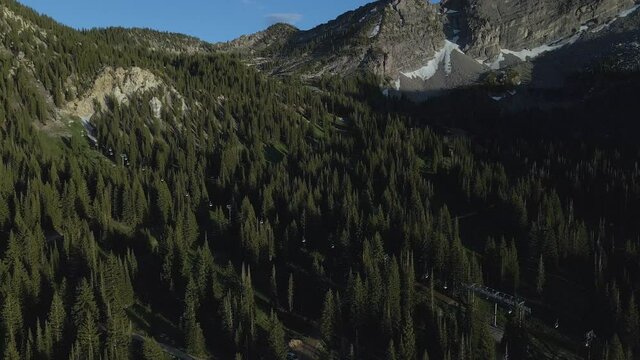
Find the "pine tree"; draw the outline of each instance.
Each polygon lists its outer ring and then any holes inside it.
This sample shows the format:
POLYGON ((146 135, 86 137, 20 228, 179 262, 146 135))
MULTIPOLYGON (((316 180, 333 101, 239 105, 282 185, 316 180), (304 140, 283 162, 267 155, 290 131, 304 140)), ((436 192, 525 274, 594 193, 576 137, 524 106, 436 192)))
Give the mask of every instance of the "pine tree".
POLYGON ((394 255, 391 262, 390 269, 388 273, 386 298, 388 303, 389 310, 389 316, 391 321, 392 329, 397 332, 400 328, 402 320, 402 309, 401 307, 402 301, 400 273, 397 261, 394 255))
POLYGON ((96 359, 100 346, 99 331, 97 322, 91 314, 87 314, 81 321, 77 330, 77 342, 79 345, 83 355, 89 360, 96 359))
POLYGON ((544 263, 542 256, 539 257, 537 276, 536 281, 536 290, 538 294, 542 294, 546 280, 545 270, 544 263))
POLYGON ((607 360, 627 360, 623 346, 617 334, 615 334, 611 342, 609 353, 607 360))
POLYGON ((635 297, 632 293, 626 304, 625 309, 623 314, 622 325, 622 334, 625 334, 622 338, 627 345, 637 346, 640 341, 640 314, 635 299, 635 297))
POLYGON ((50 327, 54 342, 57 343, 61 341, 64 332, 64 328, 66 316, 66 313, 62 299, 56 290, 53 295, 48 317, 48 326, 50 327))
POLYGON ((144 360, 168 360, 169 358, 160 345, 152 338, 145 338, 143 345, 142 353, 144 360))
POLYGON ((123 313, 122 310, 111 310, 107 320, 106 333, 107 333, 105 346, 110 359, 124 359, 129 358, 130 354, 129 354, 131 342, 131 338, 130 325, 126 318, 126 314, 123 313))
POLYGON ((270 280, 270 289, 272 302, 273 306, 277 308, 279 307, 278 294, 277 281, 276 270, 275 265, 273 265, 270 280))
POLYGON ((83 279, 77 289, 76 294, 76 299, 72 311, 74 323, 78 326, 84 322, 87 317, 91 317, 95 320, 97 316, 98 312, 97 306, 95 300, 93 291, 86 279, 83 279))
POLYGON ((94 297, 93 291, 86 279, 83 279, 76 292, 76 300, 73 307, 73 319, 77 329, 77 342, 83 355, 90 359, 95 359, 99 349, 98 318, 97 320, 98 313, 97 306, 94 297))
POLYGON ((272 312, 270 319, 270 323, 268 331, 268 340, 269 358, 275 360, 285 359, 287 352, 287 347, 285 341, 285 334, 283 326, 278 319, 275 313, 272 312))
POLYGON ((483 315, 480 311, 476 310, 474 312, 474 318, 473 331, 475 346, 474 355, 475 353, 478 360, 495 360, 495 345, 483 315))
POLYGON ((19 302, 15 295, 9 291, 4 299, 4 303, 2 309, 0 326, 3 325, 5 336, 13 338, 18 335, 22 333, 23 325, 23 320, 21 307, 19 302))
POLYGON ((19 352, 18 351, 16 346, 15 339, 11 335, 7 340, 5 346, 3 354, 3 360, 20 360, 22 359, 19 352))
POLYGON ((322 339, 330 349, 333 343, 333 338, 335 334, 335 330, 336 316, 335 309, 334 296, 332 290, 328 290, 325 297, 322 313, 321 320, 321 329, 322 339))
POLYGON ((422 358, 422 360, 428 360, 430 359, 427 350, 424 350, 422 358))
POLYGON ((416 349, 414 328, 413 321, 409 313, 405 311, 405 317, 400 338, 400 346, 399 351, 401 359, 412 360, 416 358, 416 349))
POLYGON ((288 307, 290 312, 293 312, 294 302, 294 283, 293 274, 290 274, 288 282, 288 295, 287 300, 288 298, 288 307))
POLYGON ((206 357, 207 353, 204 335, 201 327, 198 322, 194 322, 187 325, 186 336, 186 345, 188 353, 198 357, 206 357))
POLYGON ((390 340, 388 347, 387 346, 386 360, 396 360, 396 352, 393 340, 390 340))

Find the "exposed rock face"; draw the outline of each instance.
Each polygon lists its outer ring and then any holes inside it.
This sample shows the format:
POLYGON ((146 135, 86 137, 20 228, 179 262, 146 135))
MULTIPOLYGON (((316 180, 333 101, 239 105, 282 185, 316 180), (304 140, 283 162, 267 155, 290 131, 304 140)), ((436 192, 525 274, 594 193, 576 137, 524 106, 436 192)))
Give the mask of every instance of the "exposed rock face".
POLYGON ((583 25, 605 23, 616 16, 622 11, 635 5, 633 0, 480 0, 447 0, 444 5, 461 11, 464 35, 463 42, 467 44, 466 53, 478 59, 484 60, 494 58, 499 55, 501 49, 508 49, 517 51, 528 48, 533 48, 569 36, 578 31, 583 25))
POLYGON ((364 65, 378 74, 395 78, 402 71, 410 71, 422 66, 444 45, 445 38, 442 29, 442 23, 435 7, 430 5, 425 0, 397 0, 386 4, 382 8, 382 17, 370 35, 374 34, 376 29, 379 30, 371 47, 364 65))
MULTIPOLYGON (((133 94, 157 90, 164 90, 164 100, 170 105, 175 102, 184 109, 185 104, 181 95, 174 89, 168 86, 158 77, 148 70, 135 67, 127 69, 108 67, 102 71, 94 81, 93 86, 89 91, 80 98, 67 104, 64 110, 68 113, 87 120, 94 114, 96 110, 94 106, 97 102, 102 108, 106 108, 106 100, 108 96, 112 96, 120 103, 127 103, 133 94)), ((155 104, 150 104, 153 113, 159 117, 162 103, 158 104, 159 99, 155 98, 155 104)))
POLYGON ((411 71, 422 66, 443 46, 445 38, 437 5, 433 5, 424 0, 385 0, 376 2, 346 13, 334 20, 307 31, 300 31, 290 26, 279 24, 259 33, 243 37, 228 43, 216 45, 219 50, 251 54, 255 65, 273 73, 285 73, 300 71, 311 76, 319 76, 325 74, 347 74, 362 70, 367 70, 389 78, 396 78, 401 71, 411 71))
POLYGON ((434 4, 429 0, 380 0, 344 14, 334 20, 307 31, 301 31, 289 25, 277 24, 262 32, 245 36, 227 43, 214 45, 215 50, 240 53, 253 65, 270 74, 300 74, 304 77, 311 78, 327 75, 348 75, 361 71, 372 72, 384 78, 384 93, 390 95, 401 94, 435 94, 439 91, 477 84, 487 72, 534 60, 540 56, 574 44, 592 36, 603 36, 612 24, 632 13, 637 0, 441 0, 440 4, 434 4))
POLYGON ((220 51, 233 51, 243 53, 250 55, 265 53, 264 55, 275 52, 281 49, 292 36, 300 31, 294 26, 280 23, 271 26, 263 31, 248 35, 244 35, 234 40, 224 43, 214 44, 214 49, 220 51))

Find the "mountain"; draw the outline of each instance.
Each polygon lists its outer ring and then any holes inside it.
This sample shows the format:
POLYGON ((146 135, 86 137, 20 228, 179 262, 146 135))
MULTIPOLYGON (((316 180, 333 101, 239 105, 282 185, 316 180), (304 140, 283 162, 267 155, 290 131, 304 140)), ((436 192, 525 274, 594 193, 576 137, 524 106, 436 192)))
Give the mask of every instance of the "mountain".
POLYGON ((634 0, 576 0, 570 1, 534 0, 495 1, 489 0, 446 0, 443 4, 449 14, 453 13, 460 30, 460 40, 465 53, 479 60, 494 60, 503 51, 519 52, 525 49, 537 48, 571 36, 583 31, 585 26, 593 27, 605 24, 634 6, 634 0))
MULTIPOLYGON (((611 25, 620 19, 636 15, 637 6, 633 0, 575 0, 571 1, 533 0, 498 1, 490 0, 447 0, 435 5, 422 0, 378 1, 342 15, 334 20, 307 31, 301 31, 286 25, 276 25, 266 31, 216 46, 218 50, 242 53, 248 62, 271 74, 299 73, 311 79, 328 74, 345 75, 368 71, 379 76, 386 93, 405 94, 421 98, 447 90, 479 84, 492 71, 507 68, 522 62, 530 62, 543 54, 583 40, 606 36, 611 25)), ((518 78, 527 78, 526 73, 518 78)))
POLYGON ((294 72, 301 72, 311 77, 317 77, 326 74, 353 74, 359 71, 370 71, 385 77, 396 78, 401 70, 419 66, 425 57, 433 56, 442 46, 445 41, 437 6, 421 0, 406 0, 402 1, 379 1, 346 13, 334 20, 307 31, 301 31, 289 26, 280 24, 272 27, 264 32, 241 38, 226 44, 218 45, 220 49, 251 54, 262 67, 276 74, 284 74, 294 72))
POLYGON ((241 359, 245 360, 320 359, 406 359, 521 360, 638 359, 640 354, 640 190, 638 98, 640 91, 640 12, 602 0, 592 13, 602 17, 572 32, 563 22, 582 23, 573 6, 563 14, 551 3, 531 1, 517 9, 549 7, 543 25, 535 26, 536 13, 527 15, 537 33, 551 30, 550 37, 500 34, 526 12, 508 14, 506 5, 480 13, 491 16, 491 34, 505 39, 495 42, 473 35, 481 18, 466 2, 433 5, 420 1, 379 1, 306 32, 281 24, 225 44, 210 44, 188 36, 143 29, 109 28, 77 31, 10 0, 0 0, 0 352, 3 359, 241 359), (398 95, 427 96, 440 94, 420 103, 398 95))

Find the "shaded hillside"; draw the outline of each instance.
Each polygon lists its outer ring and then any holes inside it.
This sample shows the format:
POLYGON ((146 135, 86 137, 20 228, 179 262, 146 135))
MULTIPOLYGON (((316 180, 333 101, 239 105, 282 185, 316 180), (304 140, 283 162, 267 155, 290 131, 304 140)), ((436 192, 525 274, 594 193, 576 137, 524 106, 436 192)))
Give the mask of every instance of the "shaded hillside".
MULTIPOLYGON (((117 29, 80 32, 64 27, 12 1, 0 1, 0 350, 4 359, 161 359, 170 354, 201 359, 279 360, 294 357, 317 359, 435 359, 494 360, 509 353, 511 359, 635 358, 640 352, 640 274, 639 255, 640 171, 636 162, 640 148, 632 138, 636 128, 638 74, 632 69, 599 66, 572 79, 571 85, 538 94, 545 97, 578 94, 567 106, 510 111, 480 88, 459 89, 423 105, 381 93, 382 77, 367 72, 358 76, 274 77, 245 64, 246 57, 208 51, 208 45, 177 35, 117 29), (483 286, 492 297, 470 296, 483 286)), ((398 1, 371 4, 322 27, 338 37, 336 53, 359 56, 378 44, 392 54, 407 44, 380 42, 412 29, 431 29, 419 12, 411 14, 406 6, 432 14, 433 8, 423 3, 398 1), (369 25, 348 25, 367 10, 369 25), (369 33, 382 18, 380 34, 369 33)), ((248 37, 240 43, 292 53, 325 52, 333 43, 320 34, 277 25, 266 32, 288 39, 271 43, 265 36, 248 37)), ((466 62, 454 43, 441 39, 451 52, 438 52, 434 41, 420 44, 439 56, 435 76, 448 71, 447 60, 466 62)), ((514 90, 497 81, 490 90, 514 90)), ((415 75, 430 74, 435 66, 427 66, 415 75)))

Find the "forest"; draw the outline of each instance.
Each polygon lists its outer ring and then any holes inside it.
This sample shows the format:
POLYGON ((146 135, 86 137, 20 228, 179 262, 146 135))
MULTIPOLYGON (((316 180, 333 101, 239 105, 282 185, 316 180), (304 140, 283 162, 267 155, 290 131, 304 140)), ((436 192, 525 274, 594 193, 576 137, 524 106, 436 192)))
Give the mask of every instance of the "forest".
POLYGON ((628 114, 637 107, 638 74, 595 73, 575 84, 598 83, 607 89, 595 100, 563 109, 504 112, 473 90, 421 104, 383 96, 375 76, 326 77, 310 83, 293 77, 272 78, 244 65, 240 57, 205 51, 196 54, 151 50, 124 29, 78 31, 67 28, 10 0, 0 4, 47 32, 46 42, 7 15, 0 24, 0 347, 2 359, 169 359, 173 347, 196 359, 284 359, 307 354, 291 345, 299 338, 321 359, 467 359, 471 360, 564 358, 618 360, 640 358, 640 222, 640 146, 635 138, 637 121, 628 114), (161 90, 136 94, 125 104, 112 97, 92 118, 96 141, 91 141, 78 118, 65 137, 41 130, 56 118, 58 108, 78 96, 65 85, 70 77, 81 94, 105 66, 148 69, 176 89, 186 106, 164 106, 158 119, 148 104, 161 90), (524 300, 527 308, 501 305, 494 322, 494 303, 469 290, 474 283, 524 300), (466 96, 466 107, 455 103, 466 96), (495 327, 504 334, 496 341, 495 327))

